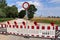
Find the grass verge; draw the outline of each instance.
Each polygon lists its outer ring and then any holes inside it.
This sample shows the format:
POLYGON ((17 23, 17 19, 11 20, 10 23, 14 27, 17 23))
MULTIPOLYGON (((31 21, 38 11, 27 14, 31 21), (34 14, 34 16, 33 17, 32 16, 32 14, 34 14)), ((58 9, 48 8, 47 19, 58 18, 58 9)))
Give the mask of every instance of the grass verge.
POLYGON ((35 21, 39 23, 49 23, 53 22, 58 25, 60 26, 60 19, 56 20, 58 19, 53 19, 52 17, 51 19, 49 18, 44 19, 46 18, 33 18, 35 19, 31 19, 31 21, 35 21))
POLYGON ((0 18, 0 22, 8 21, 9 20, 13 20, 15 18, 0 18))

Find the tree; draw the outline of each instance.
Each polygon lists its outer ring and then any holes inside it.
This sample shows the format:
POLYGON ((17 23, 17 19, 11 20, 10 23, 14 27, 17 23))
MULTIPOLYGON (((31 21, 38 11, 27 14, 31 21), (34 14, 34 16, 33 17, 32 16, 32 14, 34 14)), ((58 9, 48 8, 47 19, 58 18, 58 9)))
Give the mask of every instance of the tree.
POLYGON ((7 5, 6 0, 0 0, 0 8, 4 9, 7 5))
POLYGON ((3 10, 3 9, 0 8, 0 18, 5 18, 6 16, 6 15, 3 10))
MULTIPOLYGON (((28 18, 29 20, 33 18, 35 13, 37 10, 35 6, 31 4, 28 10, 27 9, 28 13, 28 18)), ((21 10, 19 13, 19 17, 22 18, 26 15, 26 11, 25 10, 21 10)))
POLYGON ((0 17, 6 17, 6 12, 5 7, 7 6, 6 1, 7 0, 0 0, 0 17))
POLYGON ((14 5, 11 7, 7 6, 6 9, 6 14, 7 16, 5 17, 14 18, 18 17, 18 10, 16 6, 14 5))
POLYGON ((28 16, 29 20, 33 18, 35 13, 37 10, 37 8, 33 5, 31 4, 28 10, 28 16))
POLYGON ((20 17, 18 18, 22 18, 26 15, 26 11, 24 10, 22 10, 20 11, 18 16, 20 17))

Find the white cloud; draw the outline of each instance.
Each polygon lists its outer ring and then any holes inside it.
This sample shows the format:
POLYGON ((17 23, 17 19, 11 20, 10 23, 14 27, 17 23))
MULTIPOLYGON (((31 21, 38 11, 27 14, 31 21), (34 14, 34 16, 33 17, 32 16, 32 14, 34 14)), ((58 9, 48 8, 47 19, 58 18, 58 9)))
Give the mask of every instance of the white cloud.
POLYGON ((18 8, 18 12, 20 12, 20 11, 25 9, 21 8, 18 8))
MULTIPOLYGON (((34 4, 35 5, 37 9, 43 9, 43 4, 39 2, 38 1, 38 0, 33 1, 35 2, 31 1, 26 1, 30 4, 34 4)), ((22 10, 22 4, 25 2, 21 2, 17 1, 16 4, 19 6, 17 7, 21 7, 22 10)), ((20 10, 19 8, 17 9, 20 10)))
POLYGON ((16 5, 13 3, 12 4, 8 4, 8 6, 16 5))
POLYGON ((23 2, 16 1, 18 2, 15 3, 19 6, 22 6, 23 2))

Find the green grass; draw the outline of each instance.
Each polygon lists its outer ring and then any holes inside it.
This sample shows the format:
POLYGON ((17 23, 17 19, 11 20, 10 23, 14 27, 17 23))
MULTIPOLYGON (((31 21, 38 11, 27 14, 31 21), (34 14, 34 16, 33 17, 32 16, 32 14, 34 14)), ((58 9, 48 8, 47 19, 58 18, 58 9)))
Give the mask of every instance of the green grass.
POLYGON ((39 23, 49 23, 54 22, 56 24, 60 26, 60 20, 54 20, 42 19, 32 19, 32 21, 35 21, 39 23))
POLYGON ((9 20, 13 20, 15 18, 0 18, 0 22, 8 21, 9 20))

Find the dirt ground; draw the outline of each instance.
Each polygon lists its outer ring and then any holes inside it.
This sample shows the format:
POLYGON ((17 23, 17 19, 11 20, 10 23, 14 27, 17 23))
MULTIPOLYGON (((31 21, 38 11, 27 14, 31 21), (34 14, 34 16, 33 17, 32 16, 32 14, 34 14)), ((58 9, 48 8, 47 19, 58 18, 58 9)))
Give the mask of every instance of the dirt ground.
POLYGON ((21 36, 17 36, 11 35, 4 35, 0 34, 0 40, 49 40, 51 39, 47 39, 35 38, 25 38, 21 36))

